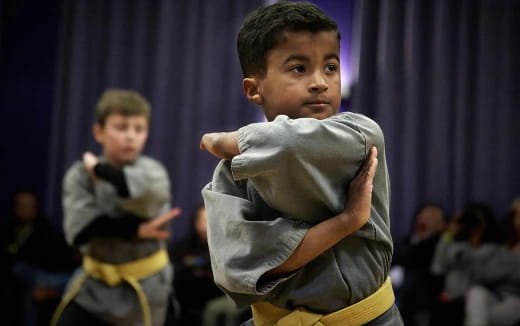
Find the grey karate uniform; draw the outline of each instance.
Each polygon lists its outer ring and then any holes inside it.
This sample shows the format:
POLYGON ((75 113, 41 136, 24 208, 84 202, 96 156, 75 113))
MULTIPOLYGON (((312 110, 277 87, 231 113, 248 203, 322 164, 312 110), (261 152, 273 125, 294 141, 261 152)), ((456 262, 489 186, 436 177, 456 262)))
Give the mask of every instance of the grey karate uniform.
MULTIPOLYGON (((64 178, 63 191, 64 229, 67 242, 72 244, 76 236, 99 215, 104 214, 118 218, 123 210, 147 219, 156 217, 170 210, 170 191, 169 178, 166 170, 162 164, 146 156, 141 156, 137 160, 123 168, 130 196, 124 199, 119 197, 114 186, 104 181, 93 183, 81 161, 74 163, 67 172, 64 178)), ((113 288, 100 281, 88 277, 74 300, 86 310, 112 325, 133 326, 143 325, 142 310, 135 292, 130 285, 123 282, 113 288)), ((152 254, 166 245, 164 240, 123 239, 119 238, 98 237, 92 239, 80 248, 81 252, 98 260, 117 264, 129 262, 152 254)), ((159 272, 139 282, 146 296, 151 310, 153 326, 159 326, 164 324, 171 288, 173 273, 172 266, 168 265, 159 272)), ((76 277, 81 272, 81 268, 75 273, 76 277)))
MULTIPOLYGON (((291 310, 299 306, 318 313, 331 313, 364 299, 378 289, 386 279, 391 261, 393 247, 389 227, 389 211, 390 189, 384 150, 384 140, 382 132, 376 123, 363 115, 352 113, 341 113, 324 120, 305 118, 292 120, 285 116, 278 116, 273 122, 255 123, 239 129, 238 135, 240 154, 231 161, 221 161, 216 168, 211 182, 202 191, 208 214, 208 238, 215 281, 240 307, 259 301, 268 301, 277 306, 291 310), (377 145, 379 163, 375 178, 371 214, 367 224, 291 275, 265 283, 261 278, 264 273, 285 261, 297 246, 311 226, 337 214, 343 210, 349 184, 363 164, 371 145, 377 145)), ((397 325, 392 321, 401 320, 398 312, 393 306, 388 325, 397 325)))

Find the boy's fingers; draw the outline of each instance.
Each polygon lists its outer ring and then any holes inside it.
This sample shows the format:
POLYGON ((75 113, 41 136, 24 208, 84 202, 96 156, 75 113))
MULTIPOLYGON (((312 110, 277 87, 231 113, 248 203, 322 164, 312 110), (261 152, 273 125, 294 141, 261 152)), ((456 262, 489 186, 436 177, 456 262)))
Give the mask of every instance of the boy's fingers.
POLYGON ((177 207, 175 207, 171 209, 167 214, 169 214, 173 217, 172 218, 177 216, 181 214, 181 209, 177 207))
POLYGON ((377 158, 374 158, 374 159, 371 163, 368 173, 368 177, 372 179, 374 178, 376 171, 378 163, 378 162, 377 158))
POLYGON ((180 215, 181 211, 179 208, 175 207, 166 213, 160 216, 154 220, 154 224, 158 225, 162 225, 168 222, 177 216, 180 215))
POLYGON ((169 238, 169 233, 166 231, 162 231, 160 230, 156 232, 156 238, 163 239, 165 239, 169 238))
POLYGON ((368 155, 362 167, 362 169, 358 175, 360 177, 369 177, 375 173, 375 168, 377 165, 377 151, 375 147, 376 146, 372 146, 369 151, 368 155))

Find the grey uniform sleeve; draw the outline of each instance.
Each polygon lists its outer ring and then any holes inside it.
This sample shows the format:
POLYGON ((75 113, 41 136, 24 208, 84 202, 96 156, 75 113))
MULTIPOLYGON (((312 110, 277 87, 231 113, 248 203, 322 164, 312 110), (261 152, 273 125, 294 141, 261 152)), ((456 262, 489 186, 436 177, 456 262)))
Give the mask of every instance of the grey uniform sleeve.
POLYGON ((212 182, 203 189, 202 193, 208 214, 208 240, 215 282, 239 305, 245 305, 255 301, 268 299, 278 285, 291 276, 271 281, 267 284, 261 284, 260 279, 263 274, 284 262, 302 240, 309 227, 301 222, 277 216, 273 210, 263 204, 260 198, 255 198, 254 194, 248 193, 246 182, 238 182, 232 179, 229 161, 221 161, 215 171, 212 182))
POLYGON ((94 185, 90 180, 87 172, 82 164, 78 162, 71 166, 65 175, 63 182, 63 189, 62 196, 64 215, 63 226, 67 243, 72 246, 77 235, 87 226, 103 213, 98 207, 96 203, 94 185))
POLYGON ((123 171, 124 172, 129 194, 129 198, 122 198, 120 203, 123 210, 144 218, 153 218, 167 211, 170 207, 171 202, 169 178, 166 170, 162 164, 148 157, 141 157, 133 164, 124 166, 123 171))
MULTIPOLYGON (((233 177, 238 180, 249 178, 262 197, 271 207, 312 223, 317 223, 328 217, 335 215, 343 209, 347 194, 346 188, 361 167, 371 145, 377 145, 381 158, 384 154, 384 142, 382 132, 375 122, 361 115, 350 113, 345 113, 323 120, 305 118, 292 120, 285 116, 278 116, 273 122, 255 123, 239 129, 238 135, 239 147, 241 154, 233 158, 232 163, 233 177)), ((384 194, 389 192, 385 162, 380 159, 380 165, 375 182, 379 182, 384 188, 384 194)), ((387 210, 389 197, 385 195, 381 202, 382 215, 388 215, 387 210)))

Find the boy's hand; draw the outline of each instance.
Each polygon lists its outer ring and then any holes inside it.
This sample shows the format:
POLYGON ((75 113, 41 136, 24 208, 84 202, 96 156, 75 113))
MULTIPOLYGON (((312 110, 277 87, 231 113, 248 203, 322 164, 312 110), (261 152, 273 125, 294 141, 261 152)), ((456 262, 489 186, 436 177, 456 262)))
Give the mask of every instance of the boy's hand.
POLYGON ((237 132, 221 132, 219 133, 210 133, 204 134, 201 140, 200 145, 200 149, 206 150, 216 157, 226 160, 230 160, 235 156, 241 154, 238 147, 237 132))
POLYGON ((89 152, 85 152, 83 155, 83 162, 88 173, 94 180, 98 180, 94 172, 94 168, 98 162, 97 158, 93 153, 89 152))
POLYGON ((377 154, 377 150, 374 145, 370 150, 367 158, 362 168, 350 184, 348 194, 348 198, 345 205, 344 214, 351 222, 355 221, 357 225, 357 229, 361 228, 367 222, 370 215, 371 204, 373 185, 373 181, 378 163, 377 154))
POLYGON ((169 232, 165 231, 163 228, 168 222, 177 216, 180 215, 181 211, 179 208, 174 208, 162 215, 147 222, 141 223, 138 228, 138 237, 144 239, 167 239, 169 236, 169 232))

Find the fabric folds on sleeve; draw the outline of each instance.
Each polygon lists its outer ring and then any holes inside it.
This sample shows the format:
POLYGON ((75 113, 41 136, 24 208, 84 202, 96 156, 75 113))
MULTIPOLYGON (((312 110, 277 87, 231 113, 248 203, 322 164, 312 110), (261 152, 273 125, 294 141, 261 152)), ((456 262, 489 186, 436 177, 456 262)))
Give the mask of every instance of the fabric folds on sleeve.
POLYGON ((208 212, 208 239, 215 282, 239 305, 249 304, 253 301, 269 297, 278 285, 291 276, 281 278, 265 284, 260 284, 260 278, 268 271, 284 262, 299 244, 308 230, 309 226, 298 221, 280 217, 271 209, 259 202, 260 198, 248 193, 247 186, 238 184, 232 178, 229 161, 221 161, 217 167, 211 184, 207 185, 202 191, 206 208, 208 212))

